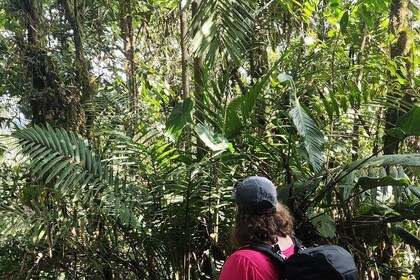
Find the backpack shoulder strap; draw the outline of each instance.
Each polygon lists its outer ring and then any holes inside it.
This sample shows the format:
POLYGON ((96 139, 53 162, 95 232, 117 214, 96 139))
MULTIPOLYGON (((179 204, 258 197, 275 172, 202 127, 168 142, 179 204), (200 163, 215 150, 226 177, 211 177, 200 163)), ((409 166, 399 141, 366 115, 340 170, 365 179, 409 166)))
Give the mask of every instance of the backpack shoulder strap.
MULTIPOLYGON (((252 249, 264 253, 277 263, 282 264, 280 265, 284 266, 287 258, 282 252, 278 244, 272 246, 266 243, 260 242, 256 242, 242 248, 245 249, 252 249)), ((293 235, 290 235, 292 241, 295 246, 295 253, 299 252, 305 249, 305 248, 300 241, 300 240, 293 235)))
POLYGON ((296 253, 301 251, 305 249, 305 245, 304 247, 300 240, 293 235, 292 235, 290 236, 292 240, 294 245, 295 245, 295 249, 294 252, 296 253))
POLYGON ((256 250, 266 254, 267 255, 274 261, 282 266, 284 265, 286 260, 286 256, 282 253, 278 245, 276 245, 272 246, 266 243, 254 243, 250 245, 245 248, 256 250))

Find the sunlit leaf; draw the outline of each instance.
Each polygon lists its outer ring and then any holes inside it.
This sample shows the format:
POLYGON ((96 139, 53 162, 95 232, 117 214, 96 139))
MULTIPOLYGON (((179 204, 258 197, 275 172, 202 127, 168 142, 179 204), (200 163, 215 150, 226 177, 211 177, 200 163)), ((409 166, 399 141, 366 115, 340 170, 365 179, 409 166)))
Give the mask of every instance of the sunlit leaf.
POLYGON ((195 130, 198 135, 205 145, 211 149, 211 150, 216 152, 225 150, 229 148, 229 142, 224 137, 219 134, 215 132, 213 128, 205 125, 198 124, 195 128, 195 130))
POLYGON ((296 98, 296 87, 292 77, 289 75, 285 73, 280 73, 277 77, 280 83, 286 83, 286 82, 290 83, 291 89, 292 89, 290 95, 290 99, 293 100, 296 98))
POLYGON ((252 30, 251 24, 254 19, 254 14, 251 6, 248 1, 241 0, 235 1, 220 0, 216 1, 204 1, 201 5, 193 19, 192 26, 193 39, 192 40, 192 49, 195 55, 206 57, 207 63, 211 65, 215 62, 216 57, 221 53, 226 54, 234 63, 239 64, 242 58, 249 48, 250 42, 250 37, 252 30))

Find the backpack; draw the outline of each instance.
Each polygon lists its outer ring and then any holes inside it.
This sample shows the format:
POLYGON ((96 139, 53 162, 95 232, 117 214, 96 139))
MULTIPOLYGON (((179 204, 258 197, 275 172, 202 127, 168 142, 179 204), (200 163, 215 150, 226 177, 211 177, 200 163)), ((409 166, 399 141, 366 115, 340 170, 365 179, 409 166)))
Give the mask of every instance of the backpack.
POLYGON ((272 246, 265 243, 257 243, 251 244, 248 248, 262 252, 271 257, 271 259, 281 267, 281 279, 286 280, 358 280, 358 271, 352 256, 348 251, 341 247, 336 245, 322 245, 305 248, 295 237, 292 237, 295 247, 295 253, 288 258, 282 253, 278 245, 272 246))

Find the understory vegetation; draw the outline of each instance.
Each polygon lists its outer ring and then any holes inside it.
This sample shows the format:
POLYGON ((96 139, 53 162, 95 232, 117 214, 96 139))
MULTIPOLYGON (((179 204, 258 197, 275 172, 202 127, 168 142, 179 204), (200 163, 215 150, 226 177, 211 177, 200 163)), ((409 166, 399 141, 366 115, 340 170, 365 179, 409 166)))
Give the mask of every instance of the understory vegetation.
POLYGON ((338 244, 350 251, 355 258, 362 279, 420 279, 420 67, 420 2, 416 0, 262 0, 160 1, 108 0, 0 0, 0 279, 217 279, 224 260, 234 249, 230 236, 235 210, 231 195, 235 182, 251 175, 267 176, 275 183, 281 201, 290 208, 296 220, 295 234, 305 244, 338 244))

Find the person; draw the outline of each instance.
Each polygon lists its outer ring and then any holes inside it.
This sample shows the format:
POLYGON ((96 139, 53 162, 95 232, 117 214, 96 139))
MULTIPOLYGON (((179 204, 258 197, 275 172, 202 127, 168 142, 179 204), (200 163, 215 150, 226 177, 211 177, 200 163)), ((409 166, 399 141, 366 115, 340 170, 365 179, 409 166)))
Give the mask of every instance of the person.
POLYGON ((261 242, 267 243, 273 246, 277 244, 283 254, 287 257, 291 256, 295 250, 295 246, 291 238, 293 231, 294 220, 290 212, 285 206, 278 202, 276 189, 273 183, 265 177, 251 176, 238 183, 232 195, 237 206, 237 210, 234 228, 232 234, 232 239, 235 246, 239 249, 229 256, 222 268, 219 278, 219 280, 276 280, 280 278, 281 271, 270 258, 264 253, 247 248, 251 244, 261 242))

